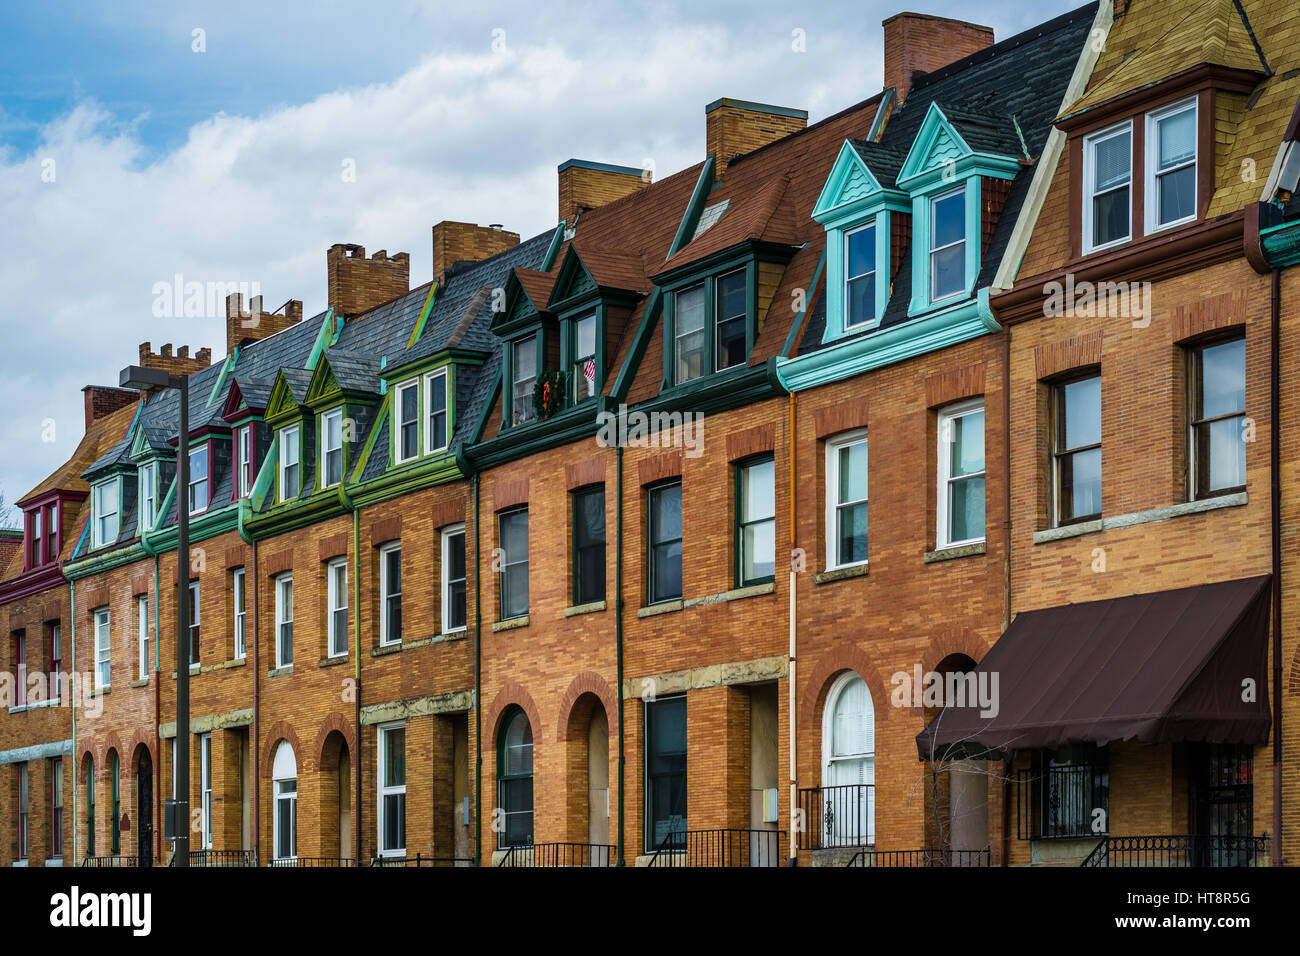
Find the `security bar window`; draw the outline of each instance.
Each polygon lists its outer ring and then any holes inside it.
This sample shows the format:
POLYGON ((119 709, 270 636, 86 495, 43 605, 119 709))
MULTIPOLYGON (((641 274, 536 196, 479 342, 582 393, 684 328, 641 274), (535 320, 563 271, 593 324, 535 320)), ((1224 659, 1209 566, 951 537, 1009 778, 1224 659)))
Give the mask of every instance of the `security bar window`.
POLYGON ((402 635, 402 552, 400 542, 387 545, 380 549, 380 584, 381 598, 380 641, 381 645, 400 643, 402 635))
POLYGON ((876 228, 873 224, 855 230, 845 235, 845 282, 844 299, 846 306, 845 330, 871 323, 875 319, 876 247, 876 228))
POLYGON ((736 524, 735 543, 737 559, 736 583, 739 588, 774 580, 775 554, 775 466, 772 457, 736 466, 736 524))
POLYGON ((1084 142, 1084 167, 1085 191, 1083 215, 1085 251, 1094 251, 1127 241, 1131 236, 1132 124, 1128 123, 1087 137, 1084 142))
POLYGON ((380 727, 379 737, 380 786, 379 791, 379 828, 380 844, 379 851, 381 856, 401 856, 405 854, 406 792, 405 763, 405 730, 403 725, 380 727))
POLYGON ((1056 384, 1053 388, 1053 446, 1051 450, 1056 524, 1063 525, 1099 517, 1101 512, 1101 380, 1099 375, 1094 375, 1056 384))
POLYGON ((649 528, 648 545, 648 599, 650 604, 680 599, 682 595, 682 512, 681 485, 680 481, 650 489, 648 494, 649 528))
POLYGON ((529 422, 537 417, 533 399, 538 370, 537 339, 535 335, 520 340, 512 344, 512 421, 516 424, 529 422))
POLYGON ((322 432, 323 466, 322 487, 331 487, 341 483, 343 471, 343 428, 342 409, 335 409, 323 414, 321 426, 322 432))
POLYGON ((703 374, 706 348, 705 328, 706 314, 705 286, 701 283, 675 293, 673 320, 674 324, 674 351, 675 383, 680 384, 698 378, 703 374))
POLYGON ((208 450, 205 446, 189 450, 189 511, 191 515, 205 511, 208 507, 209 499, 208 450))
POLYGON ((466 542, 464 524, 447 527, 442 534, 442 633, 461 631, 467 628, 466 573, 466 542))
POLYGON ((428 420, 426 427, 426 453, 432 453, 444 450, 448 447, 448 377, 445 370, 426 375, 425 384, 428 420))
POLYGON ((827 483, 827 564, 829 570, 863 563, 868 560, 868 443, 866 434, 859 433, 828 442, 826 467, 827 483))
POLYGON ((300 444, 300 430, 298 424, 282 429, 280 433, 279 463, 280 469, 280 501, 287 501, 295 499, 299 496, 301 487, 300 444))
POLYGON ((721 371, 744 364, 746 357, 747 294, 746 270, 740 269, 719 277, 716 282, 715 323, 715 371, 721 371))
POLYGON ((966 252, 965 191, 961 188, 932 199, 930 203, 930 300, 936 301, 964 292, 966 285, 965 264, 966 252))
POLYGON ((348 578, 346 559, 337 559, 327 564, 328 636, 328 657, 346 657, 348 650, 348 578))
POLYGON ((572 384, 572 398, 575 403, 596 396, 596 346, 597 318, 594 312, 575 320, 573 327, 574 360, 571 368, 572 384))
POLYGON ((1191 349, 1191 420, 1189 437, 1193 498, 1204 498, 1245 489, 1246 483, 1245 399, 1245 339, 1237 338, 1191 349))
POLYGON ((501 599, 501 620, 526 616, 529 610, 529 558, 528 509, 518 509, 500 514, 499 520, 499 542, 503 554, 500 581, 501 599))
POLYGON ((605 600, 606 595, 605 580, 606 535, 605 526, 605 491, 603 485, 576 490, 571 497, 573 521, 573 604, 583 605, 605 600))
POLYGON ((110 613, 108 608, 103 608, 93 612, 93 620, 96 660, 95 684, 96 689, 109 688, 111 671, 110 662, 111 647, 110 634, 110 613))
POLYGON ((292 573, 282 575, 276 579, 275 608, 276 618, 276 668, 291 666, 293 662, 293 584, 292 573))
POLYGON ((1197 107, 1195 99, 1146 115, 1147 169, 1147 189, 1148 231, 1154 231, 1194 219, 1196 215, 1197 189, 1197 107))
POLYGON ((941 414, 939 420, 939 463, 937 547, 959 546, 983 540, 985 533, 985 478, 984 405, 980 402, 955 407, 941 414))

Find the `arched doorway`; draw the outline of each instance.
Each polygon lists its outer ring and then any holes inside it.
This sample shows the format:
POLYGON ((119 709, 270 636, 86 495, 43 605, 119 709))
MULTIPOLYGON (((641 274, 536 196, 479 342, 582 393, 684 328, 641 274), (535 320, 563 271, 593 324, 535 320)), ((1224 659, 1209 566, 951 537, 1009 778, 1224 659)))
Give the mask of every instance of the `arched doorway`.
POLYGON ((822 826, 827 847, 874 845, 875 775, 874 706, 869 689, 860 676, 850 671, 841 675, 830 688, 823 715, 822 826))
POLYGON ((514 707, 505 715, 498 741, 498 805, 503 813, 502 828, 498 836, 498 848, 502 849, 514 846, 531 846, 534 840, 533 827, 533 732, 526 713, 520 708, 514 707))
POLYGON ((136 853, 139 867, 152 867, 153 857, 153 772, 151 756, 147 748, 142 745, 138 748, 136 760, 136 853))
MULTIPOLYGON (((988 774, 986 762, 978 759, 955 759, 934 764, 926 802, 931 812, 927 814, 927 830, 935 819, 946 820, 946 826, 930 838, 930 844, 944 850, 979 851, 988 847, 988 774)), ((966 654, 952 653, 939 662, 935 670, 943 679, 945 699, 949 704, 969 706, 977 699, 973 685, 965 683, 965 674, 972 680, 976 662, 966 654)), ((961 865, 971 859, 967 853, 955 853, 953 857, 953 865, 961 865)), ((925 715, 927 724, 938 715, 939 708, 926 708, 925 715)))
MULTIPOLYGON (((609 865, 610 826, 609 751, 609 721, 602 701, 596 693, 586 692, 578 696, 569 712, 563 734, 566 750, 566 825, 568 842, 590 846, 590 862, 594 865, 609 865)), ((576 862, 585 864, 589 860, 584 856, 576 862)))
POLYGON ((351 761, 348 745, 342 733, 334 729, 327 737, 322 748, 319 769, 321 836, 321 852, 323 856, 347 859, 353 857, 352 834, 353 818, 352 814, 351 761))
POLYGON ((609 845, 609 723, 603 705, 597 700, 592 709, 587 729, 588 843, 592 845, 609 845))

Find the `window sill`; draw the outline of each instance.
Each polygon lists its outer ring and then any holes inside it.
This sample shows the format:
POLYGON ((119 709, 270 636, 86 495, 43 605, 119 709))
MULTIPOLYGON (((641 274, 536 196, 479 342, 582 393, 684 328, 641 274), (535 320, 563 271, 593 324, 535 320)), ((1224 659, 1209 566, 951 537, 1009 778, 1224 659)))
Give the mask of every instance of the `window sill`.
POLYGON ((679 611, 683 609, 683 603, 681 599, 660 602, 639 608, 637 612, 638 618, 646 618, 668 613, 679 611))
POLYGON ((869 570, 869 562, 862 563, 839 568, 831 569, 818 573, 814 575, 814 583, 819 585, 852 578, 868 576, 869 570))
POLYGON ((318 666, 323 668, 326 667, 342 665, 348 663, 351 658, 347 655, 338 655, 320 659, 318 666))
POLYGON ((526 627, 530 624, 530 618, 527 614, 522 616, 496 622, 491 626, 494 633, 526 627))
POLYGON ((402 642, 398 641, 389 643, 377 645, 371 648, 371 657, 377 657, 385 656, 399 652, 404 648, 402 642))
POLYGON ((987 547, 985 540, 969 544, 942 548, 927 552, 923 556, 924 563, 928 564, 950 560, 986 554, 987 547))
POLYGON ((148 686, 149 682, 148 678, 144 678, 131 682, 129 686, 134 689, 142 688, 148 686))
POLYGON ((587 614, 601 612, 607 610, 607 602, 604 600, 594 602, 590 602, 585 604, 566 607, 564 613, 566 617, 572 617, 587 614))
POLYGON ((268 671, 268 678, 290 675, 294 672, 294 664, 288 664, 268 671))
POLYGON ((775 593, 775 581, 767 581, 767 582, 735 588, 721 593, 687 600, 683 602, 683 606, 688 608, 738 600, 775 593))
POLYGON ((31 701, 13 706, 8 708, 8 714, 14 714, 60 705, 61 698, 54 698, 35 701, 31 701))
MULTIPOLYGON (((192 675, 204 674, 225 669, 242 667, 246 665, 246 659, 242 658, 238 658, 214 664, 206 665, 199 664, 191 665, 189 672, 192 675)), ((174 681, 177 676, 176 670, 171 673, 171 677, 174 681)))
POLYGON ((1199 514, 1226 508, 1248 505, 1248 493, 1243 491, 1210 498, 1194 500, 1160 508, 1108 517, 1072 525, 1035 532, 1032 539, 1035 545, 1071 538, 1100 531, 1124 528, 1194 514, 1199 514))

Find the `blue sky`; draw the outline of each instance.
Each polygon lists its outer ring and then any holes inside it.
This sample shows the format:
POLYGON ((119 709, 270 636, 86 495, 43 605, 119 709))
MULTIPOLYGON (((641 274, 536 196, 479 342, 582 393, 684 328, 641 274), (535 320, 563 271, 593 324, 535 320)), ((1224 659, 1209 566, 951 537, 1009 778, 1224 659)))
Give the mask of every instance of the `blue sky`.
POLYGON ((0 215, 10 239, 0 287, 0 400, 14 412, 0 421, 0 493, 12 503, 70 455, 82 431, 81 386, 112 382, 143 340, 224 351, 222 316, 160 317, 153 314, 154 284, 180 273, 189 280, 258 282, 269 304, 300 297, 309 316, 325 307, 324 251, 336 241, 411 253, 413 285, 430 278, 430 226, 443 218, 499 223, 528 237, 555 223, 555 166, 571 157, 631 165, 650 163, 659 179, 704 157, 704 105, 723 95, 808 109, 813 122, 879 91, 882 77, 882 20, 904 8, 992 25, 999 41, 1080 4, 1069 2, 840 2, 794 5, 785 2, 477 4, 310 2, 85 2, 47 1, 0 6, 0 215), (350 160, 356 181, 344 182, 339 170, 350 160))

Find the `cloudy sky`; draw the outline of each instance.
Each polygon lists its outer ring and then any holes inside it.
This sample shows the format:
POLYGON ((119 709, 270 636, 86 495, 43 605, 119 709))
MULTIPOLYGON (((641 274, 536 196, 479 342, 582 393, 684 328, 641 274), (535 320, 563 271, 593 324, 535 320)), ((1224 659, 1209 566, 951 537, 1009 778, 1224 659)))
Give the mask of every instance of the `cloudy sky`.
POLYGON ((224 350, 223 316, 156 317, 154 284, 175 281, 258 283, 268 306, 302 298, 307 316, 325 308, 324 250, 336 241, 411 253, 412 285, 427 281, 431 270, 430 227, 442 218, 497 223, 530 237, 556 222, 556 165, 571 157, 629 165, 651 163, 659 179, 704 157, 704 105, 722 95, 808 109, 813 122, 879 91, 882 77, 881 20, 904 8, 990 24, 999 41, 1080 4, 1062 1, 865 0, 803 4, 758 0, 537 4, 393 2, 128 2, 93 4, 46 0, 0 7, 0 220, 7 240, 0 265, 0 404, 0 493, 11 503, 69 457, 82 433, 82 385, 113 383, 144 341, 224 350))

